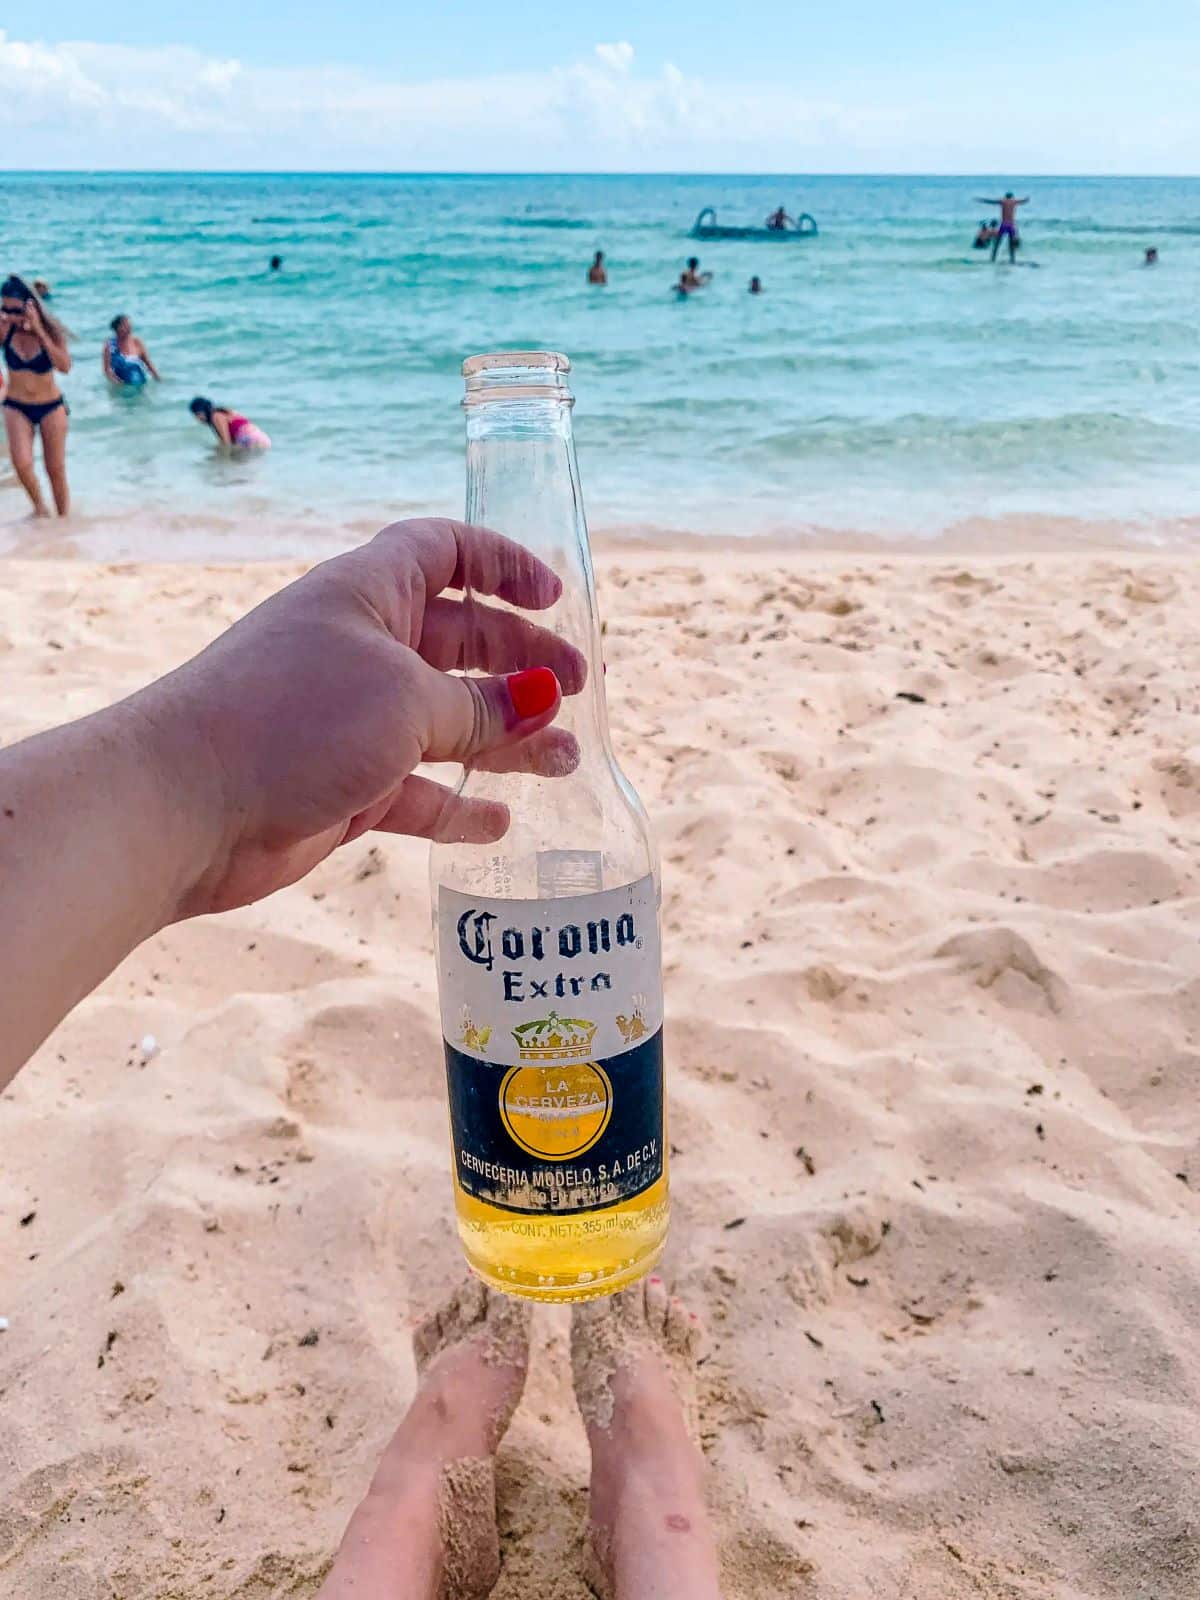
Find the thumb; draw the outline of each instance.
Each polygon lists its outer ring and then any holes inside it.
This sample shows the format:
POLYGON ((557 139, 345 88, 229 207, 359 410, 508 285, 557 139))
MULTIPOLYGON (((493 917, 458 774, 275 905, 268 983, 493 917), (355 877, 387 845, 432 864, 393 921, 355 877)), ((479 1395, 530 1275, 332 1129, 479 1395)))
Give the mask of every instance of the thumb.
POLYGON ((552 668, 541 666, 503 676, 462 677, 428 668, 423 687, 427 720, 423 745, 424 758, 431 761, 457 761, 466 764, 488 751, 522 741, 554 720, 561 704, 561 688, 552 668))

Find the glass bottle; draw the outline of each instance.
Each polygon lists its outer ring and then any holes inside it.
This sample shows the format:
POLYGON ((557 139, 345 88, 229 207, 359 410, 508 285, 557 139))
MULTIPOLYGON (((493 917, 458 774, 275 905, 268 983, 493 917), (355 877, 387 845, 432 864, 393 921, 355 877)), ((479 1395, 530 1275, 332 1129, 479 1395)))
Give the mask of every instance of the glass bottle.
POLYGON ((611 1293, 645 1273, 660 1255, 667 1228, 668 1155, 664 1122, 658 861, 641 803, 617 764, 611 748, 593 573, 573 440, 567 358, 550 352, 509 352, 471 357, 464 365, 467 457, 466 519, 505 532, 546 562, 563 581, 556 605, 533 619, 570 641, 588 661, 583 691, 564 697, 555 727, 573 733, 580 751, 576 768, 558 776, 466 769, 458 793, 506 802, 512 820, 505 836, 493 844, 435 843, 431 850, 431 886, 450 1106, 457 1222, 468 1263, 488 1283, 506 1292, 555 1302, 611 1293))

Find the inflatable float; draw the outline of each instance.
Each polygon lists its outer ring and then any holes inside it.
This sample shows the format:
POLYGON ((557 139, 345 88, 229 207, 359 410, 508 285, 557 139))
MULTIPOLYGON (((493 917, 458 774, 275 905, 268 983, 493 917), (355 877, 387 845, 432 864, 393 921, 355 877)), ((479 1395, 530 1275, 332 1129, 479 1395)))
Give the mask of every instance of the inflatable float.
POLYGON ((793 225, 774 228, 765 226, 747 227, 723 225, 718 223, 715 209, 707 206, 699 214, 690 233, 691 237, 704 240, 731 239, 774 241, 817 237, 818 229, 815 219, 807 212, 800 213, 793 225))

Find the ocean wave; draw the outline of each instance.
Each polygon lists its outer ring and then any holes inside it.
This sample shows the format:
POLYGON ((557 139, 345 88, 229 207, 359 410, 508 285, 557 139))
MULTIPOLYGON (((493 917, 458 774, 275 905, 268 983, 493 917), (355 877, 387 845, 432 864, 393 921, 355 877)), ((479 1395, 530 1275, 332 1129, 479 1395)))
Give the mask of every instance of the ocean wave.
POLYGON ((1200 223, 1159 221, 1152 218, 1136 222, 1109 223, 1092 219, 1052 218, 1039 218, 1035 219, 1039 228, 1052 229, 1070 235, 1091 235, 1145 238, 1150 237, 1200 237, 1200 223))
POLYGON ((849 457, 861 463, 868 458, 905 459, 911 470, 916 453, 941 464, 993 469, 1000 465, 1069 479, 1093 475, 1098 462, 1110 468, 1166 459, 1179 464, 1192 459, 1200 445, 1200 429, 1107 411, 1081 411, 1047 415, 1032 414, 962 421, 936 413, 909 413, 882 422, 832 415, 777 429, 742 444, 752 457, 791 460, 814 455, 849 457))
POLYGON ((529 229, 558 230, 574 230, 593 229, 597 225, 585 219, 547 217, 543 218, 524 218, 504 217, 500 220, 502 226, 529 229))

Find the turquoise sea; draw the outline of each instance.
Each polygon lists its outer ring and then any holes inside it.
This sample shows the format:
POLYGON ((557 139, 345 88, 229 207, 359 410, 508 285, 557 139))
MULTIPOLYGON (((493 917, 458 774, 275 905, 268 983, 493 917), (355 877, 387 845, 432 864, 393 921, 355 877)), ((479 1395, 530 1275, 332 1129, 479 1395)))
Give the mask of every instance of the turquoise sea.
MULTIPOLYGON (((75 333, 70 466, 82 524, 112 530, 153 520, 184 547, 200 524, 218 547, 277 549, 327 528, 425 509, 459 511, 462 499, 461 359, 472 351, 549 346, 572 356, 581 467, 593 526, 735 533, 823 530, 930 536, 969 519, 1022 516, 1130 523, 1148 539, 1200 533, 1200 179, 573 177, 15 174, 0 189, 6 269, 52 282, 53 308, 75 333), (197 392, 246 412, 274 437, 271 455, 241 464, 218 459, 185 408, 197 392), (132 315, 167 381, 138 395, 108 393, 99 354, 112 315, 132 315), (701 206, 715 205, 722 221, 757 223, 779 202, 817 217, 816 240, 692 243, 687 233, 701 206), (1027 192, 1020 268, 994 267, 969 247, 983 208, 974 195, 1027 192), (691 252, 715 275, 710 289, 681 303, 669 289, 691 252), (610 287, 589 289, 584 272, 596 247, 608 253, 610 287), (1140 265, 1147 244, 1160 248, 1158 268, 1140 265), (761 299, 746 293, 752 272, 766 284, 761 299), (273 251, 285 258, 281 275, 266 272, 273 251)), ((24 514, 18 490, 0 490, 0 524, 24 514)))

